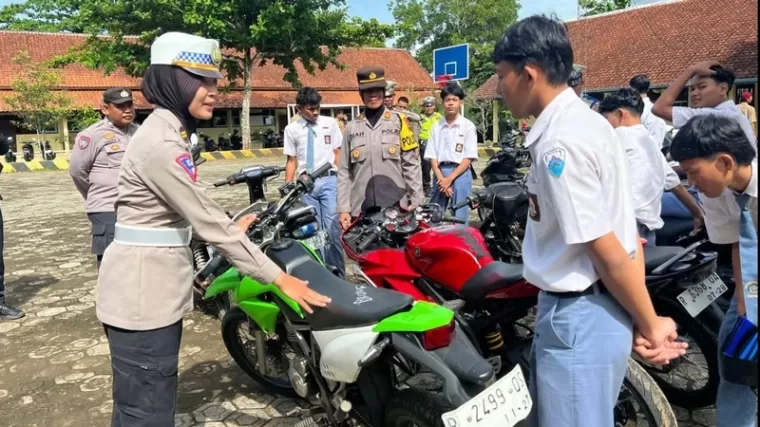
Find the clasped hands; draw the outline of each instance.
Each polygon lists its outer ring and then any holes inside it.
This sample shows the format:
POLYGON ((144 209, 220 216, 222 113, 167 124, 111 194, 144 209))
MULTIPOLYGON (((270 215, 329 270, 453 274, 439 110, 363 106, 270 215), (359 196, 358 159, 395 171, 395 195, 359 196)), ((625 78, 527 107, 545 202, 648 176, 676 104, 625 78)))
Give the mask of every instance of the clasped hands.
POLYGON ((677 358, 685 354, 688 344, 683 342, 678 341, 677 327, 675 323, 671 318, 658 316, 655 322, 645 330, 643 330, 637 327, 634 332, 633 351, 648 363, 656 365, 666 365, 672 360, 677 358))
POLYGON ((452 186, 453 180, 448 177, 438 180, 438 188, 441 193, 447 197, 453 197, 453 190, 452 186))

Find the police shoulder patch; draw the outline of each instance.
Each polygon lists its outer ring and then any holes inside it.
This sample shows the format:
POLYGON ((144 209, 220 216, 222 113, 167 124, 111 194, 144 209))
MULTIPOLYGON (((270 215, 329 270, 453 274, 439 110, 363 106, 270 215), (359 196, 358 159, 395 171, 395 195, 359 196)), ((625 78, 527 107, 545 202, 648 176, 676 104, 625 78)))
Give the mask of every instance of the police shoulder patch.
POLYGON ((184 152, 175 158, 175 162, 186 172, 193 182, 197 182, 197 169, 195 164, 190 154, 184 152))
POLYGON ((81 135, 78 139, 77 146, 81 149, 83 150, 87 148, 91 142, 91 138, 90 137, 85 135, 81 135))
POLYGON ((560 177, 564 169, 565 165, 566 154, 564 149, 560 148, 556 148, 549 151, 543 155, 543 160, 550 174, 556 177, 560 177))

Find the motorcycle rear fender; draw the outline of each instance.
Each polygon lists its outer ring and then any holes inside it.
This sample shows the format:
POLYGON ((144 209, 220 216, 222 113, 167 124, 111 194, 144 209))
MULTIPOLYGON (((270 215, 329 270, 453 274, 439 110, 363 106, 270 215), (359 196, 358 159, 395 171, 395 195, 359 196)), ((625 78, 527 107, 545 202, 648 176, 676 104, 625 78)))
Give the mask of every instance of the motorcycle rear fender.
MULTIPOLYGON (((442 352, 438 350, 431 352, 424 350, 417 338, 412 335, 397 333, 391 333, 391 342, 396 351, 397 351, 407 359, 427 368, 437 375, 444 381, 443 392, 443 397, 453 406, 458 407, 464 404, 486 388, 483 386, 463 383, 451 368, 444 362, 444 358, 448 358, 448 354, 440 355, 442 352)), ((456 357, 462 360, 468 357, 475 357, 482 360, 478 353, 466 354, 456 357)), ((492 378, 493 372, 489 364, 492 378)), ((457 351, 461 351, 460 347, 457 351)))
POLYGON ((455 314, 452 310, 436 304, 424 301, 417 301, 409 311, 398 313, 382 320, 373 329, 374 332, 382 333, 393 332, 414 332, 419 333, 446 326, 450 324, 455 314))

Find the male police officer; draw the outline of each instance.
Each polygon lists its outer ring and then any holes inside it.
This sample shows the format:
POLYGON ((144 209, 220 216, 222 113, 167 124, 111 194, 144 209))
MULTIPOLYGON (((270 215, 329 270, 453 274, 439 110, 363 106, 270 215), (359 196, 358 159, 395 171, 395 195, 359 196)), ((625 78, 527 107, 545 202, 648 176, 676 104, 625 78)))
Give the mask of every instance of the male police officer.
POLYGON ((423 197, 420 179, 420 159, 418 141, 405 114, 391 111, 382 104, 386 85, 383 68, 361 68, 357 73, 360 94, 366 107, 362 115, 347 124, 338 173, 338 208, 341 226, 345 229, 350 225, 351 217, 359 214, 368 208, 375 206, 383 208, 401 202, 402 207, 413 208, 419 205, 423 197))
POLYGON ((134 115, 132 93, 128 88, 112 88, 105 91, 101 111, 105 118, 77 134, 74 150, 71 155, 69 172, 75 185, 86 201, 85 209, 92 224, 92 253, 96 255, 96 261, 98 270, 106 248, 113 240, 116 219, 114 203, 118 193, 117 184, 121 162, 130 139, 139 126, 133 123, 134 115))

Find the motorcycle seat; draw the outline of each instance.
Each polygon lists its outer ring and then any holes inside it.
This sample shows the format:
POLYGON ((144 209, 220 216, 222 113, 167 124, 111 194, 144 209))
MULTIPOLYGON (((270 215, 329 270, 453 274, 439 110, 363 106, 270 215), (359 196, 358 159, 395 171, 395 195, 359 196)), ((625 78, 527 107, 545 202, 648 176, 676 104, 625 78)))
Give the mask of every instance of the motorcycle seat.
POLYGON ((645 269, 647 274, 665 262, 672 257, 681 252, 684 248, 680 247, 666 246, 660 246, 648 247, 644 246, 644 253, 645 269))
POLYGON ((304 313, 304 321, 310 325, 313 330, 325 330, 369 326, 394 314, 404 311, 413 305, 414 300, 411 296, 390 290, 366 285, 360 285, 346 281, 334 275, 323 265, 317 262, 302 245, 293 240, 287 239, 269 247, 266 254, 279 266, 290 275, 309 282, 309 288, 333 300, 324 308, 312 307, 314 314, 304 313))
POLYGON ((494 261, 482 268, 465 283, 460 292, 462 296, 468 299, 482 299, 491 292, 505 288, 520 281, 523 277, 523 264, 510 264, 499 261, 494 261))

